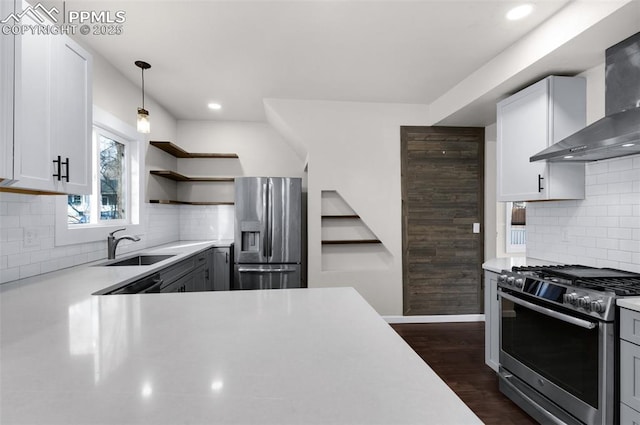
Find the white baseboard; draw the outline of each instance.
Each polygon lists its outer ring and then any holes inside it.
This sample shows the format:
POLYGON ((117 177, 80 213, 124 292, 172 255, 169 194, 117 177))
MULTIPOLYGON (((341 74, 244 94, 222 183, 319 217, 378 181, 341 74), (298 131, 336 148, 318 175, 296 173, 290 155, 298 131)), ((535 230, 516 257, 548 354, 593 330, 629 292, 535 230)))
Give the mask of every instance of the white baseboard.
POLYGON ((466 315, 427 315, 405 316, 381 316, 385 321, 389 323, 432 323, 459 322, 476 322, 485 321, 485 314, 468 314, 466 315))

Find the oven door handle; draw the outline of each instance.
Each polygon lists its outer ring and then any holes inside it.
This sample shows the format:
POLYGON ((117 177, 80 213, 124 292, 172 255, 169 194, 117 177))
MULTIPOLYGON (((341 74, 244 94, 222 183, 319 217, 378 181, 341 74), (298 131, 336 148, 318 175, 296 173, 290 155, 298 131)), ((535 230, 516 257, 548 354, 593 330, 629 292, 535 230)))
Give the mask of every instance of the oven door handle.
POLYGON ((505 293, 506 292, 500 291, 499 295, 514 303, 530 309, 547 316, 587 329, 593 329, 598 325, 595 323, 581 319, 555 311, 551 309, 540 306, 505 293))
POLYGON ((534 408, 538 412, 544 416, 548 421, 549 424, 560 425, 567 425, 567 423, 562 421, 551 413, 545 408, 531 398, 517 387, 511 381, 514 375, 508 373, 501 369, 498 374, 499 378, 501 378, 501 382, 507 385, 511 391, 515 392, 518 396, 522 398, 534 408))

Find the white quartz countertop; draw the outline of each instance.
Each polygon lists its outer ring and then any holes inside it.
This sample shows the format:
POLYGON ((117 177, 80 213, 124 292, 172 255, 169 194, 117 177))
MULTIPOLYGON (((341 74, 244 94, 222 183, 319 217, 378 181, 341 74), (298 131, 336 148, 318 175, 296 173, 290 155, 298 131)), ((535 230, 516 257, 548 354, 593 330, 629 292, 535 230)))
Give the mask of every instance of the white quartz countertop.
MULTIPOLYGON (((333 288, 95 296, 90 294, 123 279, 133 279, 136 272, 126 267, 101 267, 81 266, 0 286, 0 424, 441 424, 478 424, 482 423, 353 288, 333 288)), ((178 243, 144 252, 179 251, 185 256, 206 248, 209 244, 178 243)))
POLYGON ((632 310, 638 312, 640 312, 640 297, 632 297, 628 298, 624 298, 618 299, 617 300, 616 302, 618 306, 632 310))
POLYGON ((515 266, 528 266, 551 265, 559 264, 555 262, 528 257, 521 256, 513 257, 502 257, 491 259, 482 264, 483 269, 498 273, 504 270, 509 270, 515 266))

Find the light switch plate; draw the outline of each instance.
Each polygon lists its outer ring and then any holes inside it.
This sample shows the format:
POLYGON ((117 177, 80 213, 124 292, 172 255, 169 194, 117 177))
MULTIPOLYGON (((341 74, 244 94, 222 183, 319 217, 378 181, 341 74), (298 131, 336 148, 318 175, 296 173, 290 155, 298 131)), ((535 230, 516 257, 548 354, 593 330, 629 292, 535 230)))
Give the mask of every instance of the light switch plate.
POLYGON ((473 223, 473 233, 480 233, 480 223, 473 223))

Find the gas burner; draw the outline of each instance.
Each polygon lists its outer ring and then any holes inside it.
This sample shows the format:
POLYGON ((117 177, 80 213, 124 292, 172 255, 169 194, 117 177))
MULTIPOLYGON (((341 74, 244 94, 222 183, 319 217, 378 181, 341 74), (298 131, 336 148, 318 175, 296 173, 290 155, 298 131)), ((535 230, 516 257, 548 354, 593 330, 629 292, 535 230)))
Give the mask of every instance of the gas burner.
POLYGON ((597 268, 580 265, 542 265, 540 266, 531 266, 513 267, 512 272, 528 276, 533 276, 540 280, 555 282, 559 282, 568 286, 577 287, 599 292, 608 292, 620 296, 636 296, 640 295, 640 274, 626 271, 609 268, 597 268))
POLYGON ((575 282, 575 286, 596 291, 611 292, 615 293, 618 296, 636 296, 640 295, 640 275, 635 275, 638 277, 610 278, 602 278, 580 279, 575 282))

